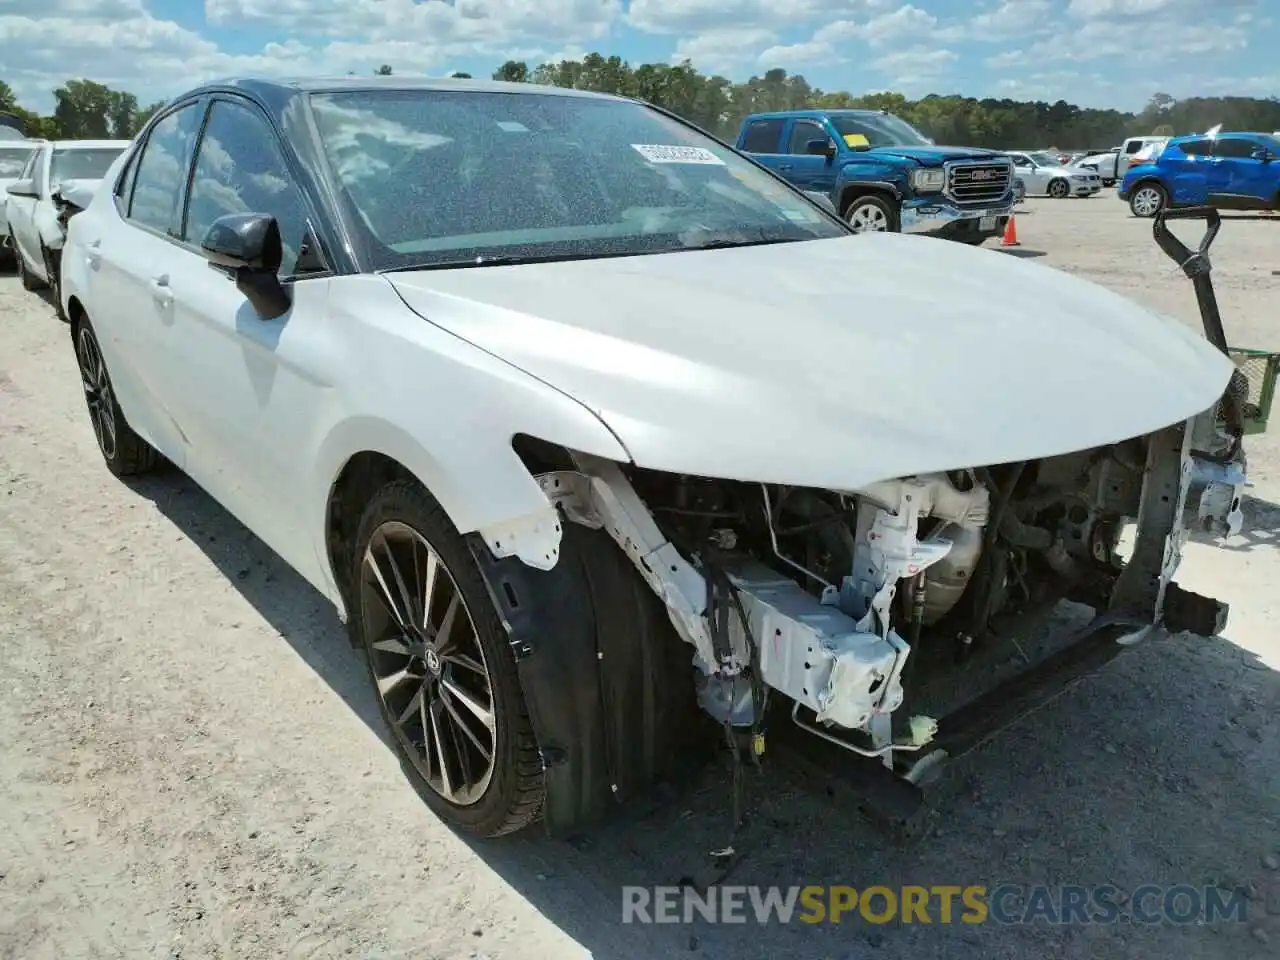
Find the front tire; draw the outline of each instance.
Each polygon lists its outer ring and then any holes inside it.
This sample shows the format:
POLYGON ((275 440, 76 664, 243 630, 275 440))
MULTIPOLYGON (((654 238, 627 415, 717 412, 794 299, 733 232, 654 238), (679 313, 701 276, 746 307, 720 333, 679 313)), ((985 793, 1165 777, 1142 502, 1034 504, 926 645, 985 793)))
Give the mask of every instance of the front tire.
POLYGON ((15 246, 14 250, 15 260, 15 268, 24 290, 31 292, 37 291, 44 286, 43 282, 29 271, 21 251, 15 246))
POLYGON ((1153 218, 1167 205, 1168 199, 1166 191, 1158 183, 1146 182, 1136 187, 1131 195, 1129 203, 1132 213, 1136 216, 1142 218, 1153 218))
POLYGON ((453 826, 480 837, 491 838, 518 831, 539 819, 545 790, 541 756, 525 704, 510 643, 467 545, 438 503, 415 481, 398 479, 385 485, 372 496, 360 520, 352 563, 353 601, 352 622, 364 651, 380 710, 405 774, 436 815, 453 826))
POLYGON ((1053 199, 1061 200, 1067 198, 1070 194, 1070 185, 1065 179, 1057 178, 1050 182, 1047 189, 1048 196, 1053 199))
POLYGON ((160 460, 157 452, 130 428, 118 403, 95 333, 87 317, 82 316, 71 328, 88 411, 99 449, 110 472, 118 477, 133 476, 153 471, 160 460))
POLYGON ((845 210, 844 217, 855 233, 890 232, 898 232, 899 228, 896 208, 887 200, 877 195, 866 195, 854 198, 845 210))

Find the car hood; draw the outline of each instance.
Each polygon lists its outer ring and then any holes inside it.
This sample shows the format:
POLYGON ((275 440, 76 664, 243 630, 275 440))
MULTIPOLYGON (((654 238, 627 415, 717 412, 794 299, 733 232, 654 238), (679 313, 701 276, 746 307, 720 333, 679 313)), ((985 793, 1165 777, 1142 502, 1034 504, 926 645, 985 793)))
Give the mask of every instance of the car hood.
POLYGON ((867 234, 836 239, 611 259, 386 274, 410 309, 570 395, 595 412, 643 467, 710 477, 850 489, 888 478, 1055 455, 1142 435, 1204 411, 1221 397, 1233 365, 1193 330, 1069 274, 992 251, 906 234, 867 234))
POLYGON ((946 146, 913 147, 907 146, 878 146, 863 152, 875 155, 890 155, 914 160, 923 165, 937 165, 949 160, 975 159, 976 160, 1001 158, 1002 155, 994 151, 977 148, 946 146))

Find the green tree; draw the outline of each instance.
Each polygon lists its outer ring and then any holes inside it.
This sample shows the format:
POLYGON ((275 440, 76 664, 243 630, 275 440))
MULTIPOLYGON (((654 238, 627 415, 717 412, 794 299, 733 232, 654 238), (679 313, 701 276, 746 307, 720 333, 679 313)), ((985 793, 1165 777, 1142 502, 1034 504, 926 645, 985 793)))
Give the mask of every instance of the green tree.
POLYGON ((528 82, 530 77, 530 71, 526 62, 509 60, 504 63, 493 73, 492 78, 495 80, 513 82, 528 82))
POLYGON ((374 76, 391 76, 393 72, 393 68, 390 65, 384 64, 378 67, 374 72, 374 76))

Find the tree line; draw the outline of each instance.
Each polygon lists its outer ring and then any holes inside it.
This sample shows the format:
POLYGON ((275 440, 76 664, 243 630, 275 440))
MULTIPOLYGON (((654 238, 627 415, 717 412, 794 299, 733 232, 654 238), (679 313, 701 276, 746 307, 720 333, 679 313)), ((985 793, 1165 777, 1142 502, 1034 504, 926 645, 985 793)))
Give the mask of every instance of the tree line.
MULTIPOLYGON (((1280 98, 1202 97, 1179 100, 1157 92, 1140 112, 1084 108, 1061 99, 1053 103, 931 94, 915 101, 895 92, 855 95, 846 91, 825 91, 810 84, 803 76, 778 68, 736 83, 720 75, 700 73, 688 60, 678 64, 645 63, 634 66, 619 57, 592 53, 579 60, 567 60, 530 67, 526 62, 509 60, 493 71, 493 79, 536 83, 637 97, 665 108, 722 137, 733 139, 744 116, 755 112, 808 108, 878 108, 899 115, 939 143, 997 148, 1053 146, 1062 149, 1106 149, 1128 136, 1145 134, 1172 135, 1201 132, 1220 122, 1226 130, 1280 131, 1280 98)), ((21 108, 8 85, 0 79, 0 110, 20 115, 30 136, 71 139, 132 137, 163 102, 141 106, 135 95, 86 79, 71 80, 54 91, 55 112, 47 117, 21 108)), ((391 76, 393 67, 383 64, 373 73, 391 76)))

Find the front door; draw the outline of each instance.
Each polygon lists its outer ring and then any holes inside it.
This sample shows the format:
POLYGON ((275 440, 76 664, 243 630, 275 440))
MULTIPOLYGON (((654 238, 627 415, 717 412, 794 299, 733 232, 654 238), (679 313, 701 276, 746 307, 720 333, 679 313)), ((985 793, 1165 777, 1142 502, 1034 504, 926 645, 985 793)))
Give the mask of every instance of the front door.
MULTIPOLYGON (((39 267, 38 274, 44 269, 35 228, 35 212, 38 202, 36 197, 6 194, 6 214, 17 255, 23 257, 27 265, 35 264, 39 267)), ((19 179, 28 180, 34 185, 37 195, 42 195, 47 179, 47 159, 49 151, 46 147, 33 152, 19 179)))
POLYGON ((1276 191, 1276 166, 1255 156, 1256 152, 1263 148, 1261 144, 1253 140, 1244 138, 1220 137, 1215 144, 1214 155, 1222 167, 1221 186, 1217 192, 1228 206, 1248 206, 1259 205, 1274 198, 1276 191))
POLYGON ((327 271, 309 232, 307 204, 288 166, 274 130, 254 105, 240 99, 215 97, 197 149, 185 219, 180 236, 184 251, 167 276, 175 313, 166 351, 173 389, 182 388, 178 408, 191 433, 192 462, 189 470, 217 499, 296 569, 310 575, 316 563, 311 526, 303 512, 311 481, 304 452, 315 440, 316 426, 333 385, 317 345, 326 342, 327 271), (285 248, 279 275, 291 291, 293 306, 283 317, 262 318, 238 289, 230 272, 213 266, 197 251, 216 219, 245 212, 275 216, 285 248))
POLYGON ((803 190, 830 195, 835 186, 837 165, 834 139, 821 123, 810 119, 798 118, 793 120, 787 134, 786 161, 790 169, 786 173, 787 179, 803 190), (834 150, 832 156, 810 154, 806 151, 808 143, 814 140, 820 140, 830 144, 834 150))

